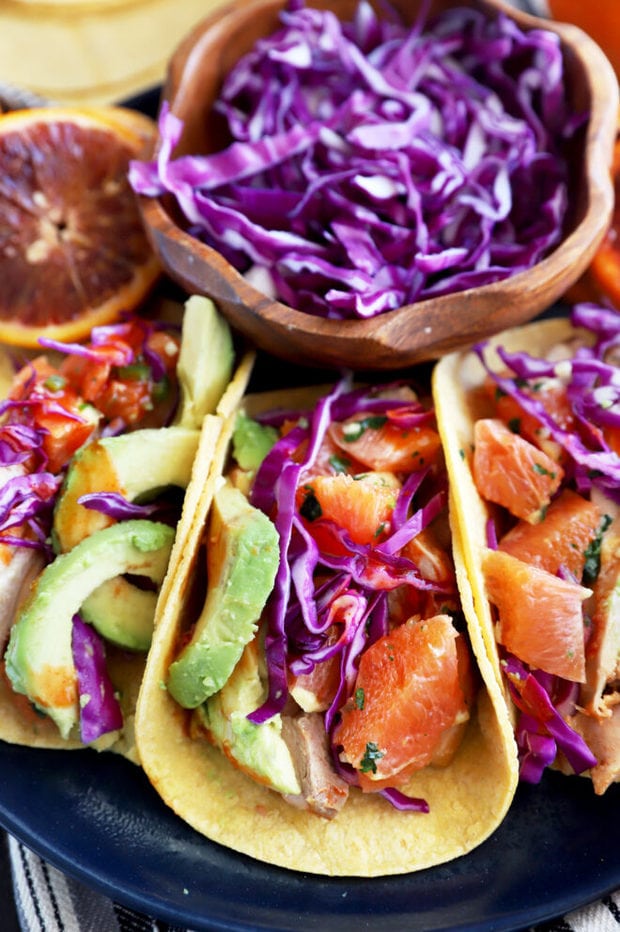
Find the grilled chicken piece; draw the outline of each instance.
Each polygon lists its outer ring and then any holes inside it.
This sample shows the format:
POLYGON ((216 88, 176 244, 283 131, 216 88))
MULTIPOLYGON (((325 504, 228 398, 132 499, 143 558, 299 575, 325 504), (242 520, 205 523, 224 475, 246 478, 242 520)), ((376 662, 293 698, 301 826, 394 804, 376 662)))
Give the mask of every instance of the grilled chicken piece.
POLYGON ((4 548, 0 558, 0 650, 3 652, 8 640, 10 629, 15 617, 19 605, 26 594, 31 583, 42 569, 44 564, 43 558, 39 551, 24 547, 4 548))
POLYGON ((569 720, 569 724, 581 735, 597 759, 597 765, 591 769, 590 774, 595 792, 601 796, 611 784, 620 780, 620 693, 609 693, 605 698, 608 711, 606 717, 596 718, 582 714, 578 714, 569 720))
POLYGON ((327 735, 324 728, 323 715, 314 712, 282 716, 282 735, 288 747, 294 762, 297 776, 302 788, 301 796, 285 797, 293 805, 305 808, 327 819, 335 817, 348 798, 349 786, 336 772, 331 761, 327 735))
POLYGON ((620 679, 620 517, 615 517, 602 540, 600 570, 593 588, 593 595, 586 609, 590 611, 592 626, 591 636, 586 646, 586 682, 581 686, 579 704, 588 714, 597 718, 606 718, 612 715, 610 704, 604 700, 605 687, 620 679))

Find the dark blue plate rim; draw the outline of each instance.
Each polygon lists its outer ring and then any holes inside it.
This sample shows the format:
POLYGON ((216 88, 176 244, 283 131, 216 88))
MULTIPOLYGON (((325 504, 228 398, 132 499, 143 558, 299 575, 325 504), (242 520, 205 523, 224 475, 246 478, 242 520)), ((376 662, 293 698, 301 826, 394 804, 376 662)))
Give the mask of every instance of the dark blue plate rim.
POLYGON ((588 780, 548 772, 539 786, 520 786, 509 814, 491 837, 472 852, 449 863, 412 874, 381 878, 329 878, 289 871, 258 862, 210 842, 181 821, 162 801, 139 768, 120 757, 87 750, 70 752, 39 750, 0 743, 0 825, 53 865, 118 902, 156 918, 197 930, 314 930, 344 932, 380 926, 386 932, 445 932, 449 931, 512 932, 554 918, 608 894, 620 885, 620 856, 614 831, 620 799, 620 786, 613 786, 603 797, 596 797, 588 780))

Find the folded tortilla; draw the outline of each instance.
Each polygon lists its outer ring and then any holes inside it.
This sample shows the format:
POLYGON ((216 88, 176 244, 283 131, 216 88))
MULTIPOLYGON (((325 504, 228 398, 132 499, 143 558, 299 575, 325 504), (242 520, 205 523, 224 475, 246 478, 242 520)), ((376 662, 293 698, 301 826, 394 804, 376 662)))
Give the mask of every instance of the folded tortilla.
MULTIPOLYGON (((27 696, 14 691, 5 671, 4 660, 0 659, 0 741, 33 747, 73 750, 86 746, 78 739, 62 737, 54 721, 34 708, 27 696)), ((106 641, 106 667, 119 700, 123 716, 122 731, 104 735, 87 746, 100 751, 109 750, 122 755, 135 763, 139 763, 134 731, 135 710, 146 661, 146 653, 125 650, 106 641)), ((211 458, 224 422, 223 417, 211 413, 205 415, 200 432, 199 443, 190 481, 185 491, 180 519, 177 525, 167 572, 159 589, 162 598, 171 582, 173 568, 186 550, 194 515, 203 494, 204 466, 211 458)), ((5 576, 0 594, 0 658, 4 655, 15 613, 30 584, 45 565, 35 551, 17 548, 11 561, 15 582, 14 586, 7 585, 5 576)), ((254 362, 254 351, 247 351, 241 358, 231 381, 219 402, 223 411, 231 402, 226 399, 231 398, 237 403, 248 382, 254 362)), ((6 397, 11 386, 14 369, 9 355, 0 350, 0 397, 6 397)), ((182 306, 172 302, 161 301, 154 312, 158 318, 179 324, 182 318, 182 306)))
MULTIPOLYGON (((483 565, 484 556, 488 549, 487 524, 494 512, 480 495, 474 481, 471 465, 475 424, 478 419, 495 415, 490 411, 488 396, 481 388, 488 375, 476 353, 464 351, 448 355, 437 364, 433 376, 433 387, 439 431, 442 438, 451 489, 451 508, 454 525, 460 537, 460 553, 456 557, 463 561, 461 573, 471 591, 475 618, 499 689, 503 692, 515 727, 517 723, 518 712, 510 696, 500 665, 500 654, 495 634, 495 615, 486 592, 483 565)), ((575 338, 592 343, 592 333, 574 327, 568 318, 560 317, 544 320, 503 332, 489 341, 484 359, 495 372, 506 368, 494 349, 499 346, 511 353, 523 351, 536 357, 544 357, 551 351, 575 338)), ((618 776, 618 753, 610 750, 617 738, 605 737, 596 718, 577 714, 568 721, 588 744, 599 763, 582 773, 592 778, 595 792, 602 793, 618 776)), ((575 773, 559 751, 552 767, 568 773, 575 773)), ((614 716, 616 735, 619 705, 614 707, 614 716)))
MULTIPOLYGON (((402 874, 452 860, 479 845, 499 826, 514 796, 517 779, 516 749, 506 707, 489 653, 484 647, 478 623, 470 624, 471 644, 484 683, 465 738, 453 762, 445 768, 426 767, 407 784, 407 793, 428 800, 429 814, 398 811, 376 793, 363 793, 353 787, 343 809, 331 821, 290 805, 277 793, 259 784, 232 765, 226 757, 206 740, 191 738, 190 712, 180 707, 165 688, 167 671, 192 611, 193 581, 203 570, 205 533, 214 492, 226 468, 237 408, 217 412, 225 419, 209 469, 205 465, 205 485, 185 549, 176 565, 165 598, 160 600, 155 633, 139 697, 136 718, 136 734, 142 767, 165 802, 184 820, 209 839, 261 861, 299 871, 332 876, 374 876, 402 874)), ((302 389, 245 397, 242 409, 251 416, 284 404, 295 407, 317 397, 317 389, 302 389)), ((462 605, 468 622, 473 616, 471 592, 465 580, 462 605)), ((453 543, 458 555, 461 542, 457 532, 453 543)))

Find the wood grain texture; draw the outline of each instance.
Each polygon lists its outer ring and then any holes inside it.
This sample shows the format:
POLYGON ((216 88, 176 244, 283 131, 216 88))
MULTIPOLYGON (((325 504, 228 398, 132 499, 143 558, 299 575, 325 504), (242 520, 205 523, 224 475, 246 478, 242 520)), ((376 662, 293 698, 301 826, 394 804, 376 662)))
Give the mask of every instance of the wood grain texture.
MULTIPOLYGON (((504 281, 408 305, 370 319, 344 321, 323 319, 296 310, 258 292, 216 251, 189 235, 173 205, 163 199, 139 198, 143 218, 154 247, 167 274, 189 292, 210 295, 234 327, 260 348, 282 358, 310 364, 389 370, 432 359, 511 326, 529 321, 556 301, 577 280, 588 265, 610 224, 614 193, 609 170, 617 126, 618 86, 613 70, 598 46, 579 28, 536 18, 505 5, 499 0, 464 0, 464 4, 491 11, 503 10, 525 29, 545 27, 559 34, 564 56, 567 92, 573 112, 589 111, 590 119, 570 147, 569 211, 563 240, 553 252, 529 271, 518 273, 504 281)), ((224 129, 211 110, 223 78, 239 57, 249 51, 258 38, 274 31, 284 0, 239 0, 198 24, 177 49, 169 64, 163 95, 185 126, 174 155, 214 152, 226 145, 224 129)), ((357 0, 310 0, 309 5, 330 9, 343 19, 351 18, 357 0)), ((409 22, 414 20, 420 7, 420 0, 396 0, 395 4, 409 22)), ((454 5, 450 0, 434 0, 432 7, 436 12, 454 5)))

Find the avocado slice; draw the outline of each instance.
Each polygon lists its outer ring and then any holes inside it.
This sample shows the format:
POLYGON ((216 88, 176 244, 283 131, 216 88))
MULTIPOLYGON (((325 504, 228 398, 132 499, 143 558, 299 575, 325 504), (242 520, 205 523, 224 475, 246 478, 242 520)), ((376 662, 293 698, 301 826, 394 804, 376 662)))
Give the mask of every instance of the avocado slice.
POLYGON ((275 428, 269 425, 263 425, 251 418, 241 410, 236 417, 232 440, 233 456, 241 469, 252 472, 256 471, 277 440, 279 435, 275 428))
POLYGON ((254 637, 261 614, 273 587, 279 563, 279 537, 276 529, 267 516, 251 505, 242 493, 228 482, 224 482, 214 494, 211 513, 207 552, 207 569, 208 589, 206 599, 190 640, 169 668, 167 686, 174 699, 184 708, 196 708, 225 684, 238 661, 246 644, 254 637))
POLYGON ((113 520, 101 512, 86 507, 78 503, 80 496, 102 491, 119 493, 130 502, 151 497, 166 487, 174 486, 185 489, 189 482, 200 436, 199 430, 173 426, 168 428, 144 429, 122 435, 94 440, 79 450, 71 462, 55 509, 52 534, 56 553, 66 553, 93 532, 109 525, 113 520))
POLYGON ((232 376, 235 355, 231 331, 225 318, 220 315, 210 298, 193 294, 184 304, 183 337, 177 368, 181 397, 175 424, 187 427, 200 427, 206 414, 214 412, 232 376))
MULTIPOLYGON (((140 588, 120 576, 106 581, 96 588, 81 606, 80 614, 84 621, 92 625, 107 641, 127 650, 145 652, 149 649, 152 640, 155 613, 159 592, 140 588)), ((157 584, 161 585, 167 566, 162 564, 161 578, 156 579, 157 584)))
MULTIPOLYGON (((89 509, 78 502, 82 495, 102 490, 117 492, 130 501, 154 496, 163 488, 174 486, 185 489, 189 482, 200 436, 199 431, 181 427, 139 430, 129 434, 95 440, 78 451, 70 465, 55 509, 52 536, 56 553, 68 553, 83 540, 112 523, 114 519, 97 510, 89 509)), ((82 606, 83 617, 109 641, 131 650, 147 650, 151 641, 157 594, 139 588, 121 576, 104 582, 82 606)))
POLYGON ((5 656, 6 671, 15 691, 27 695, 33 704, 52 718, 64 738, 68 737, 71 731, 79 722, 79 712, 76 674, 72 654, 72 619, 92 592, 106 580, 127 573, 146 576, 155 581, 162 579, 169 560, 175 531, 167 525, 147 520, 138 519, 118 523, 96 532, 82 541, 68 553, 56 557, 37 578, 12 628, 5 656))
POLYGON ((199 721, 209 732, 214 742, 245 771, 265 785, 283 794, 299 795, 301 790, 291 753, 282 736, 282 720, 279 713, 262 724, 254 724, 246 717, 263 703, 265 696, 265 688, 261 677, 258 640, 254 639, 246 646, 238 663, 223 688, 195 711, 199 721))

